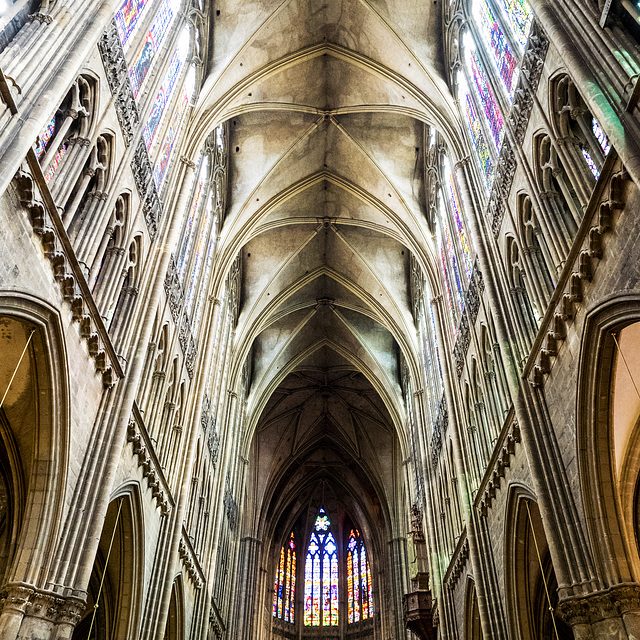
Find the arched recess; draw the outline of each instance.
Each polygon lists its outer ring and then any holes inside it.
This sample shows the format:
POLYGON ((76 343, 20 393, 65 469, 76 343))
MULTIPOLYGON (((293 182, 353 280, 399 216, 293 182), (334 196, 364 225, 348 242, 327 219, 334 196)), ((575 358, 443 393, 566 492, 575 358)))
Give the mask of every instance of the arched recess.
POLYGON ((142 589, 144 582, 143 524, 139 485, 130 483, 116 491, 108 507, 89 583, 86 609, 74 631, 72 640, 106 640, 137 637, 140 622, 142 589))
POLYGON ((0 412, 0 486, 2 493, 0 522, 0 581, 7 588, 12 582, 27 583, 43 588, 48 577, 49 563, 58 534, 59 514, 63 508, 67 461, 68 423, 66 357, 60 319, 56 311, 33 297, 0 292, 0 401, 4 398, 0 412))
POLYGON ((184 640, 184 588, 182 576, 178 575, 173 583, 172 588, 167 621, 164 636, 164 640, 184 640))
POLYGON ((511 485, 509 492, 505 533, 505 591, 507 595, 508 622, 510 629, 510 637, 516 640, 574 640, 573 631, 558 616, 550 613, 558 608, 558 584, 551 558, 549 546, 539 509, 534 496, 525 486, 511 485))
POLYGON ((465 640, 483 640, 477 595, 474 581, 469 576, 467 583, 465 601, 465 614, 464 618, 465 622, 465 640))
POLYGON ((603 589, 622 582, 636 582, 640 577, 640 557, 638 549, 638 484, 640 480, 640 428, 638 421, 640 402, 634 384, 640 389, 640 351, 636 340, 640 332, 640 296, 626 296, 613 298, 591 312, 585 323, 580 361, 577 402, 577 431, 579 468, 586 517, 599 587, 603 589))

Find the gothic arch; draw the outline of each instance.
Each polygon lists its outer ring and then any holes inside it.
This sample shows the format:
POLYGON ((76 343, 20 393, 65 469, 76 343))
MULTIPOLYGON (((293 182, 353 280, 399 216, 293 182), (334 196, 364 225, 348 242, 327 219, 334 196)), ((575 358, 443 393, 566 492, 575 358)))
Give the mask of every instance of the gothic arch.
POLYGON ((58 539, 58 516, 63 505, 68 449, 68 389, 66 353, 60 318, 55 310, 35 297, 0 291, 0 325, 3 355, 0 359, 1 390, 0 399, 4 394, 32 330, 32 336, 13 383, 0 410, 2 445, 4 449, 2 464, 5 468, 5 485, 12 495, 9 516, 11 533, 4 549, 5 563, 3 577, 5 585, 14 581, 42 586, 47 577, 54 541, 58 539), (34 546, 34 540, 47 541, 34 546))
POLYGON ((92 626, 98 640, 102 640, 137 637, 142 613, 142 589, 144 582, 144 526, 139 483, 125 484, 114 491, 106 515, 88 587, 87 606, 73 634, 73 640, 84 640, 88 635, 89 630, 92 626))
POLYGON ((557 615, 550 614, 550 609, 556 611, 558 602, 558 584, 553 567, 549 545, 536 498, 529 488, 520 484, 512 483, 509 488, 505 524, 505 591, 507 595, 507 623, 510 630, 510 637, 516 640, 552 640, 556 637, 554 628, 558 631, 560 638, 573 639, 573 632, 557 615))
MULTIPOLYGON (((577 398, 577 444, 581 484, 587 523, 597 578, 603 589, 621 582, 637 581, 640 577, 640 559, 635 531, 637 483, 640 472, 640 457, 637 446, 629 446, 617 462, 613 415, 612 389, 615 381, 617 348, 614 333, 619 338, 622 330, 640 321, 640 298, 636 296, 618 296, 610 299, 592 311, 587 317, 582 339, 577 398)), ((637 443, 640 434, 637 422, 632 427, 627 439, 630 444, 637 443)))
POLYGON ((164 637, 164 640, 184 640, 185 634, 185 621, 184 602, 185 598, 184 589, 183 578, 180 573, 175 579, 172 586, 167 620, 164 637))
POLYGON ((477 594, 474 580, 469 576, 467 580, 465 600, 465 613, 464 617, 465 623, 465 632, 464 636, 465 640, 482 640, 483 638, 479 610, 477 594))

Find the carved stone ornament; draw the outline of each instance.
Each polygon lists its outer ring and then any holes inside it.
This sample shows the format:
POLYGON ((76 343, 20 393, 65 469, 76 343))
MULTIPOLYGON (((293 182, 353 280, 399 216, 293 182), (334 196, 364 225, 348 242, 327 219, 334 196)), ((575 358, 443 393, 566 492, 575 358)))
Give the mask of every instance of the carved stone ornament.
MULTIPOLYGON (((513 133, 515 144, 521 145, 531 113, 534 95, 537 90, 548 48, 549 42, 547 37, 538 23, 534 19, 525 51, 510 113, 509 120, 513 133)), ((504 213, 505 203, 510 191, 517 165, 513 148, 507 139, 502 147, 496 173, 487 208, 487 213, 494 236, 498 236, 504 213)))
POLYGON ((131 166, 137 190, 143 205, 143 212, 151 240, 154 238, 157 232, 157 227, 162 211, 162 205, 153 176, 153 168, 149 157, 144 139, 140 138, 135 151, 131 166))
POLYGON ((599 591, 587 595, 570 597, 559 602, 556 613, 571 626, 593 624, 605 620, 618 617, 630 612, 640 612, 640 584, 619 584, 605 591, 599 591))
POLYGON ((109 25, 98 42, 98 46, 102 59, 110 89, 113 96, 117 116, 123 133, 123 137, 126 145, 130 146, 140 121, 138 110, 130 83, 127 64, 115 21, 114 19, 109 25))
POLYGON ((438 406, 438 411, 436 421, 434 425, 430 444, 433 467, 437 465, 440 454, 442 450, 444 439, 448 425, 448 413, 446 401, 444 393, 438 406))
POLYGON ((58 624, 67 624, 75 626, 86 606, 86 602, 74 596, 65 598, 53 593, 43 591, 20 584, 7 584, 0 595, 0 611, 10 610, 23 615, 42 619, 58 624))
POLYGON ((476 321, 480 306, 480 300, 481 294, 484 290, 484 282, 476 259, 473 267, 472 274, 467 291, 465 293, 465 299, 463 313, 458 329, 458 336, 455 344, 453 353, 456 366, 456 372, 459 379, 464 367, 464 362, 470 343, 470 337, 471 328, 476 321))

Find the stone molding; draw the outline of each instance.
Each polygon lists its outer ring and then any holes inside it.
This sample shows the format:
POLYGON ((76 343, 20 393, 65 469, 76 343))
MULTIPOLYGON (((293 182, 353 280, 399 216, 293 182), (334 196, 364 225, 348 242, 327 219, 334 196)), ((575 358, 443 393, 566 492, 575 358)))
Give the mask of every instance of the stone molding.
MULTIPOLYGON (((544 386, 544 376, 550 373, 553 361, 557 356, 561 345, 566 338, 570 326, 584 297, 588 284, 592 279, 598 264, 604 253, 604 237, 613 230, 613 214, 624 207, 622 189, 623 183, 629 179, 624 167, 619 166, 619 170, 615 172, 611 171, 610 180, 606 184, 604 168, 601 177, 601 188, 594 191, 572 249, 567 259, 556 289, 545 314, 528 362, 525 368, 525 377, 529 376, 531 384, 536 388, 544 386)), ((611 170, 614 164, 621 165, 612 150, 606 160, 605 167, 611 170)))
POLYGON ((211 403, 207 394, 205 393, 203 401, 201 420, 202 429, 206 437, 206 442, 212 464, 215 466, 217 462, 220 444, 220 439, 217 433, 215 416, 211 410, 211 403))
POLYGON ((179 327, 178 334, 179 343, 185 359, 185 366, 190 378, 193 377, 197 352, 197 348, 191 330, 191 322, 184 309, 184 292, 180 280, 174 257, 172 254, 166 273, 164 283, 164 288, 167 298, 171 314, 175 324, 179 327))
POLYGON ((589 625, 609 619, 622 617, 626 613, 640 611, 640 585, 623 583, 603 591, 599 591, 584 595, 570 597, 560 601, 557 607, 557 612, 560 617, 573 627, 579 625, 589 625))
POLYGON ((155 238, 159 221, 162 213, 162 203, 158 193, 153 174, 153 167, 151 163, 144 139, 141 137, 137 144, 131 164, 134 180, 143 208, 143 213, 147 226, 151 240, 155 238))
POLYGON ((455 550, 449 563, 449 566, 443 582, 449 590, 454 590, 466 566, 469 555, 469 542, 466 534, 466 530, 463 530, 455 550))
POLYGON ((64 301, 70 305, 73 321, 77 324, 80 335, 84 340, 97 372, 101 374, 104 387, 109 388, 115 384, 116 378, 124 376, 114 350, 109 342, 109 337, 87 285, 80 265, 75 260, 70 242, 64 233, 61 220, 53 220, 50 207, 45 206, 47 198, 40 190, 33 175, 22 167, 15 175, 14 180, 20 202, 29 211, 31 225, 34 233, 39 236, 43 251, 52 268, 54 277, 60 288, 64 301))
POLYGON ((453 354, 455 362, 457 377, 461 377, 467 352, 471 341, 471 329, 475 323, 479 312, 481 295, 485 287, 482 275, 476 258, 474 264, 470 281, 465 296, 464 306, 461 320, 458 327, 458 336, 454 347, 453 354))
POLYGON ((110 89, 114 99, 114 103, 116 112, 126 146, 130 146, 140 122, 137 106, 130 83, 127 64, 115 21, 113 19, 98 42, 98 46, 110 89))
POLYGON ((444 439, 448 426, 448 410, 445 396, 443 392, 441 400, 438 406, 438 411, 435 423, 434 422, 432 436, 430 442, 430 446, 433 466, 436 467, 438 462, 439 457, 442 450, 444 439))
POLYGON ((74 596, 67 597, 37 589, 28 585, 17 583, 8 583, 0 593, 0 611, 11 611, 27 617, 33 617, 57 624, 76 625, 86 607, 86 602, 74 596))
POLYGON ((521 442, 521 434, 519 426, 515 420, 512 420, 507 423, 508 427, 504 429, 496 446, 491 460, 488 465, 482 482, 479 488, 475 502, 478 510, 481 516, 486 517, 497 492, 500 488, 501 484, 501 480, 505 477, 506 470, 510 465, 511 458, 515 455, 516 444, 521 442))
POLYGON ((487 216, 490 222, 494 237, 498 237, 503 218, 506 203, 513 181, 517 164, 512 144, 521 145, 524 137, 533 105, 533 98, 537 90, 550 42, 538 22, 534 19, 522 62, 518 82, 508 120, 513 136, 513 144, 507 138, 503 144, 498 162, 497 169, 487 208, 487 216))
POLYGON ((203 572, 196 554, 192 546, 187 531, 183 528, 178 551, 180 559, 190 579, 197 590, 201 589, 205 581, 203 572))
POLYGON ((146 478, 148 488, 152 490, 152 495, 161 511, 161 515, 168 515, 174 502, 171 491, 148 434, 137 406, 134 405, 134 418, 128 423, 127 434, 127 442, 131 443, 133 454, 138 458, 138 466, 143 468, 143 477, 146 478))

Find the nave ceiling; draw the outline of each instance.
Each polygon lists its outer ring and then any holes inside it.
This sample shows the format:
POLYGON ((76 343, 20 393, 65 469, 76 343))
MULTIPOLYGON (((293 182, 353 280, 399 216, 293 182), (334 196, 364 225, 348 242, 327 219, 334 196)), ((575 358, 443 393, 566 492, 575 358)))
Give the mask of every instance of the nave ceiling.
MULTIPOLYGON (((249 357, 251 376, 243 449, 247 455, 253 439, 264 433, 265 416, 313 360, 314 375, 329 376, 346 368, 367 382, 369 395, 386 411, 386 424, 398 434, 400 447, 406 451, 405 419, 398 367, 401 352, 415 372, 420 354, 411 312, 409 260, 412 253, 438 292, 431 233, 425 221, 424 152, 426 123, 435 125, 456 149, 456 118, 452 99, 444 80, 440 3, 341 1, 217 2, 209 72, 194 112, 190 152, 195 156, 203 138, 220 122, 227 122, 230 140, 229 191, 213 289, 219 292, 232 262, 241 252, 243 281, 240 314, 234 342, 235 380, 249 357)), ((323 439, 367 469, 368 476, 384 495, 378 464, 358 445, 346 446, 342 428, 325 430, 323 439)), ((320 418, 304 402, 298 420, 308 432, 320 418)), ((276 437, 272 425, 270 438, 282 438, 289 427, 281 423, 276 437)), ((344 401, 332 393, 324 402, 339 405, 344 401)), ((272 460, 268 478, 284 463, 272 460)), ((368 439, 379 437, 360 427, 368 439)), ((294 460, 299 442, 288 455, 294 460)))

